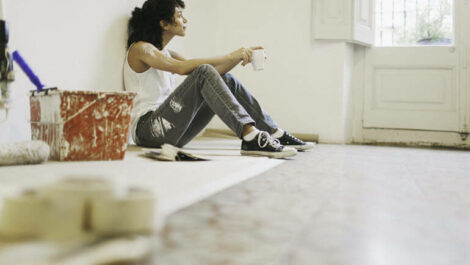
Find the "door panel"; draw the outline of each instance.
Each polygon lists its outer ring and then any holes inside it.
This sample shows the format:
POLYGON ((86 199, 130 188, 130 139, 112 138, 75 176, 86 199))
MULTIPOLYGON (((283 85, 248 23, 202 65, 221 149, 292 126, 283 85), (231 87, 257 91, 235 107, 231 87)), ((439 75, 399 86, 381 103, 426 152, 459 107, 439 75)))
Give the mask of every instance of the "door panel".
POLYGON ((459 98, 459 56, 457 50, 453 47, 419 47, 381 48, 377 47, 369 50, 366 55, 364 119, 364 128, 383 128, 455 131, 459 130, 460 105, 459 98))

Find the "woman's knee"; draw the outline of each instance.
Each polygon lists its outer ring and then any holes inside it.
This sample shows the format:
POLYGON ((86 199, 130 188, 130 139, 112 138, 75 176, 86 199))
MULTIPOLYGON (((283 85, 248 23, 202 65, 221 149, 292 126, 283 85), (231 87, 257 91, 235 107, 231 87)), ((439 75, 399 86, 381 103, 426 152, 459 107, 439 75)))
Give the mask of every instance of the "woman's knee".
POLYGON ((209 64, 203 64, 199 66, 194 70, 195 72, 205 76, 212 76, 218 74, 217 70, 211 65, 209 64))

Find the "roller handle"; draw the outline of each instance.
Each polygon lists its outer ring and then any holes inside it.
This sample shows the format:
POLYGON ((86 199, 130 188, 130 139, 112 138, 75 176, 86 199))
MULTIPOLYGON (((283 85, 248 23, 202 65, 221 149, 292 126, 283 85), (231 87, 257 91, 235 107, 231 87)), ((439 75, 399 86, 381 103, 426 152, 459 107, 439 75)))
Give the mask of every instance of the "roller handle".
POLYGON ((32 83, 36 86, 36 91, 39 92, 44 88, 44 86, 41 82, 38 76, 36 76, 32 70, 28 65, 24 59, 22 57, 18 51, 15 51, 12 53, 13 59, 20 67, 28 77, 32 83))

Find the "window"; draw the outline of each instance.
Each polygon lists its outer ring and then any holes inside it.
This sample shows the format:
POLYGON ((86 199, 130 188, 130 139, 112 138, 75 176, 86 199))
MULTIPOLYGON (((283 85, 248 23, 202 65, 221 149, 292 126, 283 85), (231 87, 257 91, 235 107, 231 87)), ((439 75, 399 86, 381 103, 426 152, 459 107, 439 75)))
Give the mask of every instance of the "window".
POLYGON ((378 46, 410 46, 433 45, 452 45, 454 36, 453 24, 453 0, 377 0, 376 5, 376 31, 375 44, 378 46))

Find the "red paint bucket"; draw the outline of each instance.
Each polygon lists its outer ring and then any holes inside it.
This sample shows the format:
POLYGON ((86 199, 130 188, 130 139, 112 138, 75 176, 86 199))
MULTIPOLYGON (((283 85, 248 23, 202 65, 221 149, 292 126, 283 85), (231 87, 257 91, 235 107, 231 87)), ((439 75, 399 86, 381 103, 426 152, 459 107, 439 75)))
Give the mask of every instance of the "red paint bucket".
POLYGON ((41 140, 49 144, 51 151, 50 160, 68 161, 113 160, 120 160, 124 158, 127 145, 131 111, 133 106, 133 100, 136 94, 127 92, 102 92, 47 90, 38 93, 34 92, 30 97, 31 117, 31 131, 33 140, 41 140))

